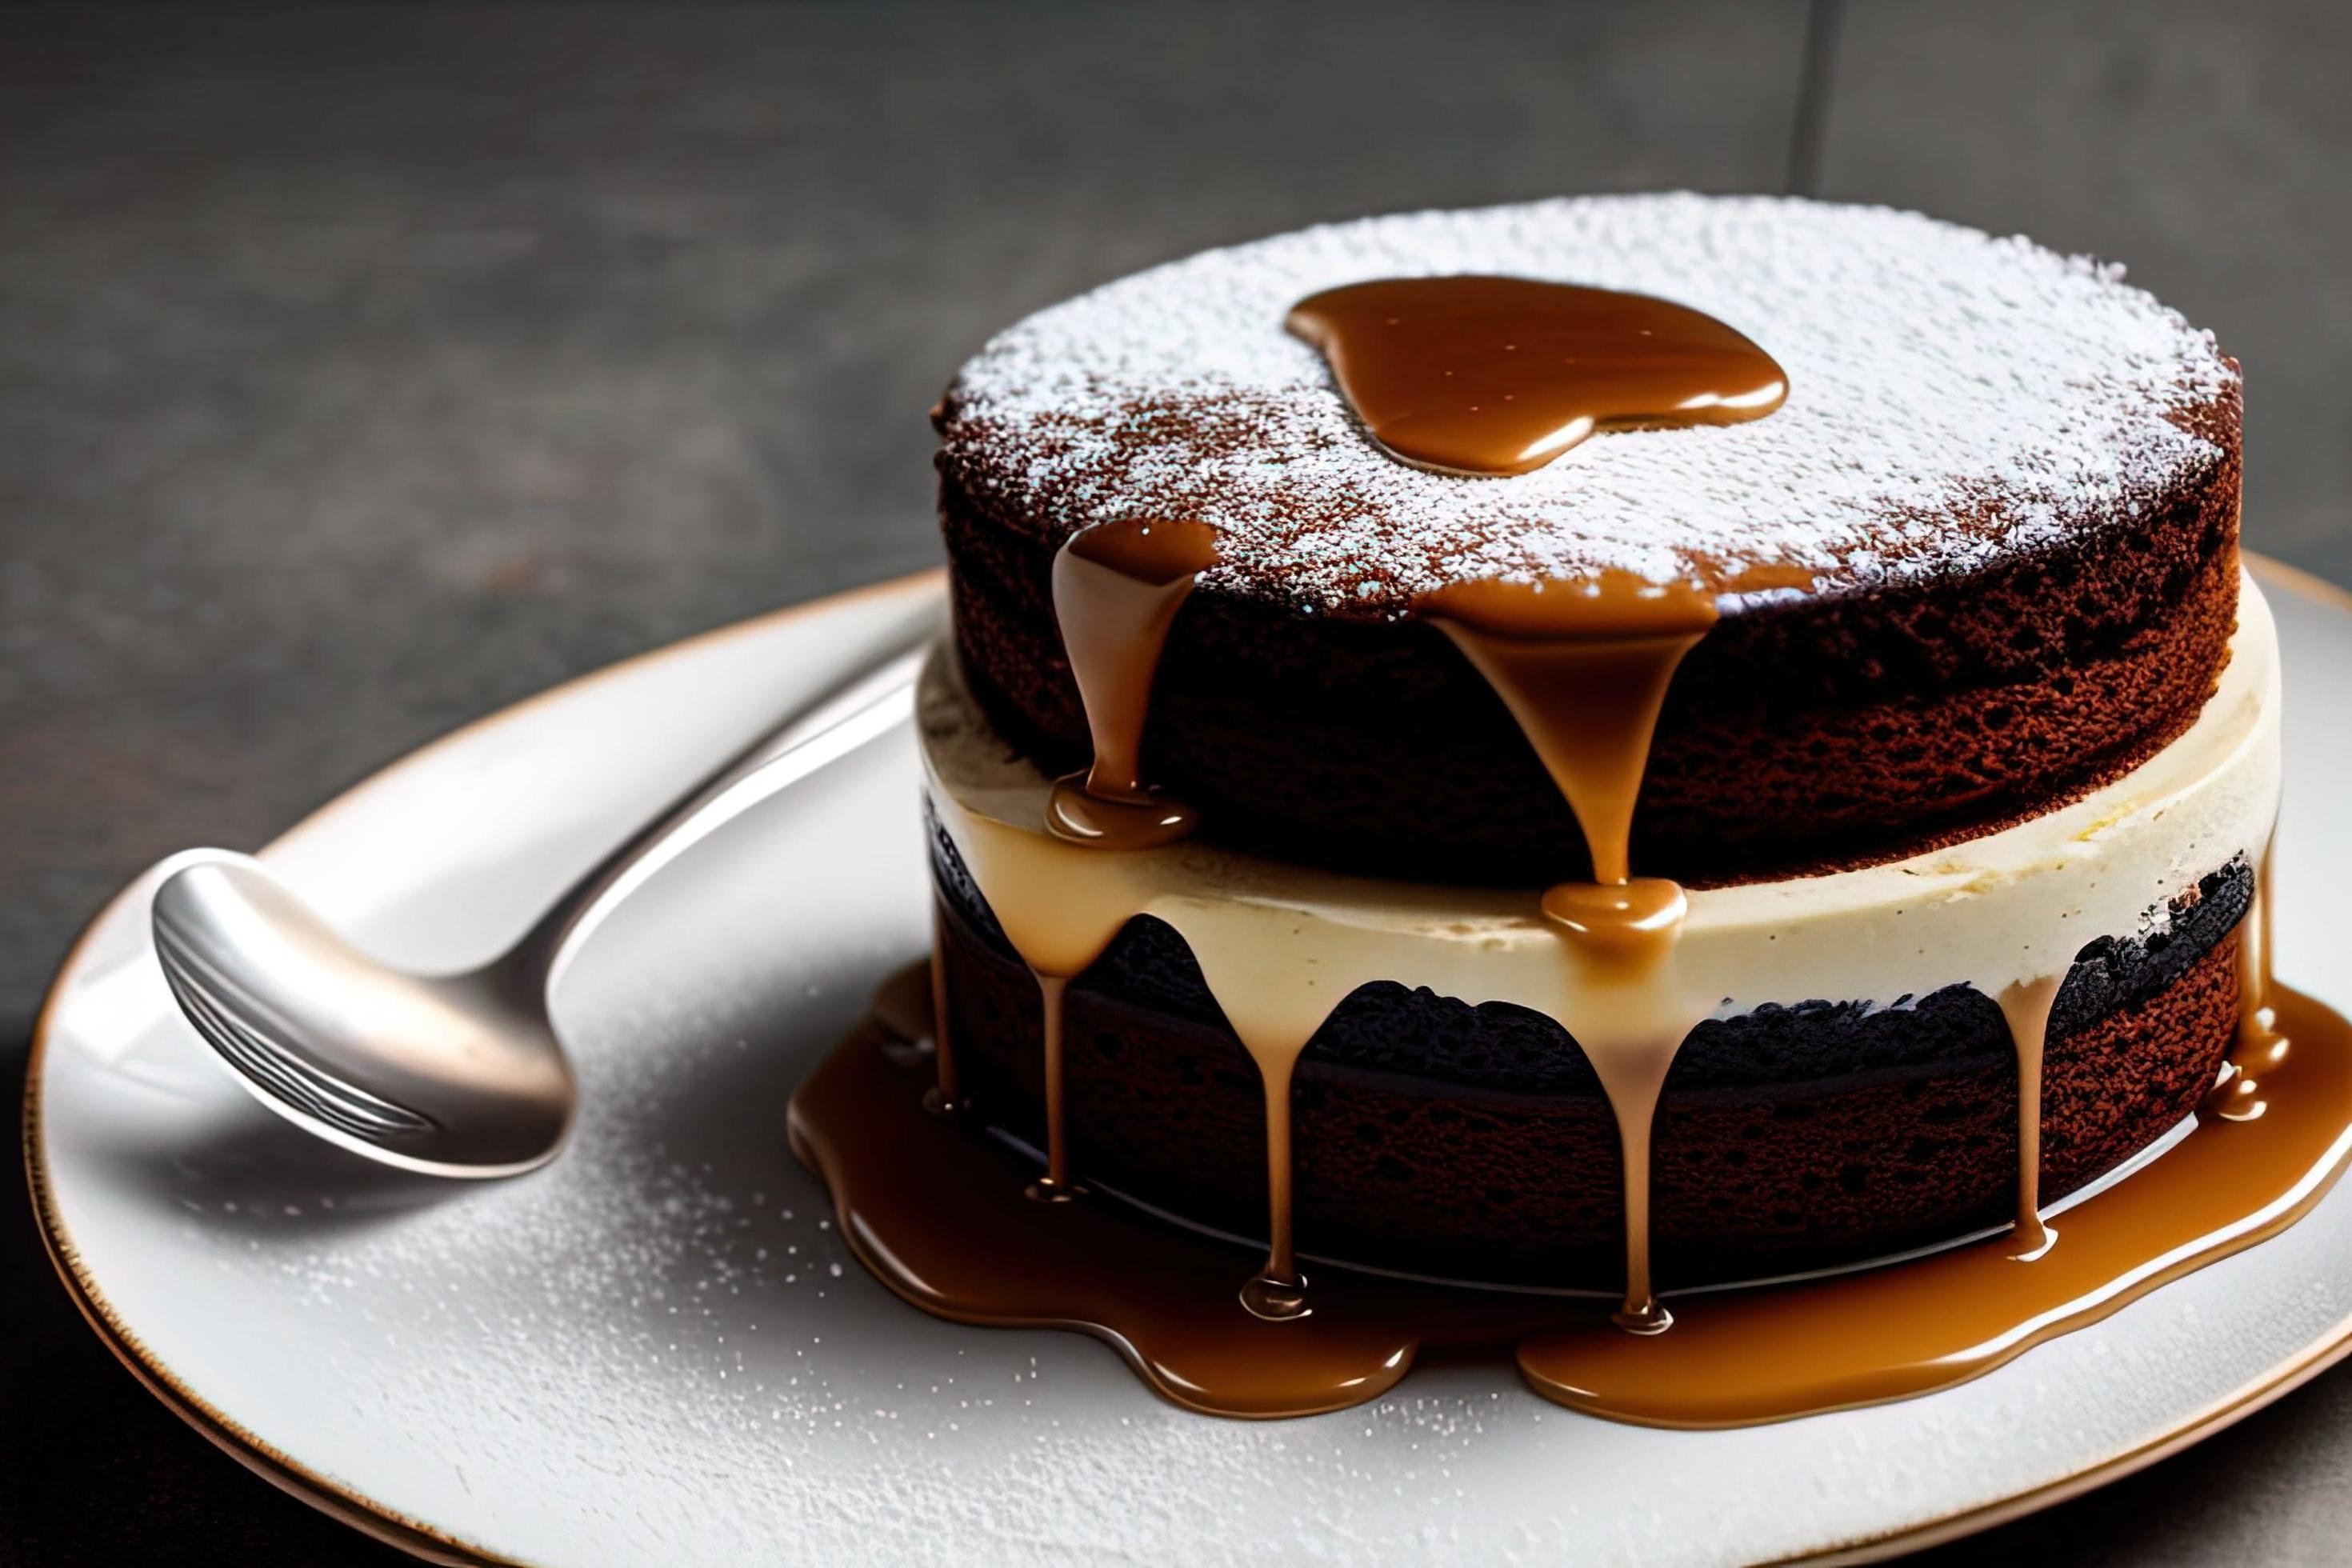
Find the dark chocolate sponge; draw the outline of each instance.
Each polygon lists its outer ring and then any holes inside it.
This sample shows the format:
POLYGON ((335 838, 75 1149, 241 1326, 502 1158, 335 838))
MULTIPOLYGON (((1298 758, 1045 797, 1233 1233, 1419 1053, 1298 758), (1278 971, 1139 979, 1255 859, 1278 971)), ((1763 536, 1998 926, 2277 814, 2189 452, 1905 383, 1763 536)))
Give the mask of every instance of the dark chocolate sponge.
MULTIPOLYGON (((1824 1000, 1702 1023, 1685 1042, 1663 1095, 1655 1132, 1654 1242, 1666 1285, 1755 1277, 1882 1256, 2002 1222, 2013 1203, 2016 1158, 2015 1065, 1999 1008, 1972 988, 1956 986, 1882 1007, 1824 1000)), ((1614 1288, 1622 1266, 1616 1126, 1581 1051, 1559 1026, 1530 1011, 1376 984, 1342 1001, 1300 1059, 1293 1095, 1301 1250, 1447 1277, 1614 1288)), ((1140 916, 1067 992, 1066 1048, 1068 1132, 1076 1172, 1171 1212, 1242 1236, 1264 1235, 1264 1104, 1255 1065, 1227 1028, 1184 943, 1164 922, 1140 916)), ((2235 932, 2252 891, 2252 873, 2241 860, 2205 877, 2154 935, 2105 935, 2082 948, 2053 1007, 2043 1077, 2042 1198, 2055 1199, 2109 1171, 2188 1116, 2212 1084, 2236 1029, 2235 932)), ((1038 994, 942 836, 933 834, 958 1068, 985 1117, 1035 1141, 1041 1138, 1038 994)))

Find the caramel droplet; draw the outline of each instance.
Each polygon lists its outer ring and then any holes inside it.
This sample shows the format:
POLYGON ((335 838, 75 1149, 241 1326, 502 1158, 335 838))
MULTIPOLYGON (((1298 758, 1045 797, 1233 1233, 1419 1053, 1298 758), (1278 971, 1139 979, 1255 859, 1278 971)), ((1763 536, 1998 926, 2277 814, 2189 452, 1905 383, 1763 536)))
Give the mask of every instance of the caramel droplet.
POLYGON ((1126 849, 1143 849, 1173 841, 1191 833, 1199 817, 1192 808, 1150 790, 1141 791, 1136 798, 1107 796, 1089 790, 1085 773, 1073 773, 1056 781, 1048 802, 1045 826, 1054 836, 1072 842, 1126 849))
POLYGON ((1545 916, 1563 929, 1579 946, 1621 969, 1637 969, 1654 962, 1678 933, 1689 910, 1687 897, 1679 884, 1664 879, 1633 878, 1619 883, 1562 883, 1547 889, 1540 904, 1545 916))

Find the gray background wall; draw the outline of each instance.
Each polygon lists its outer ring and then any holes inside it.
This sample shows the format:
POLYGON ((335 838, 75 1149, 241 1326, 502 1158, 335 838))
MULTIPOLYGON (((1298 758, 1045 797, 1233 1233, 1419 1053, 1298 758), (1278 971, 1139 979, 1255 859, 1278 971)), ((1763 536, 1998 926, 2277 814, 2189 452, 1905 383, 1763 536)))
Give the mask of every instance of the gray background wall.
MULTIPOLYGON (((2352 9, 2333 4, 1940 5, 1925 0, 1187 6, 893 4, 849 6, 59 9, 0 14, 0 1032, 13 1061, 71 933, 115 886, 173 847, 257 844, 311 805, 433 734, 566 676, 705 626, 933 561, 925 409, 960 358, 1015 315, 1141 264, 1320 218, 1589 189, 1785 190, 1899 205, 2108 257, 2219 336, 2248 372, 2246 536, 2254 546, 2352 582, 2352 292, 2345 92, 2352 9)), ((269 1558, 368 1555, 181 1433, 84 1342, 11 1218, 9 1316, 55 1338, 12 1360, 8 1422, 56 1421, 43 1468, 17 1474, 26 1528, 52 1558, 143 1543, 156 1519, 205 1521, 199 1539, 269 1558), (111 1510, 51 1483, 68 1471, 114 1489, 111 1510)), ((2108 1561, 2332 1558, 2352 1517, 2352 1383, 2338 1375, 2156 1472, 1957 1554, 2051 1547, 2108 1561)))

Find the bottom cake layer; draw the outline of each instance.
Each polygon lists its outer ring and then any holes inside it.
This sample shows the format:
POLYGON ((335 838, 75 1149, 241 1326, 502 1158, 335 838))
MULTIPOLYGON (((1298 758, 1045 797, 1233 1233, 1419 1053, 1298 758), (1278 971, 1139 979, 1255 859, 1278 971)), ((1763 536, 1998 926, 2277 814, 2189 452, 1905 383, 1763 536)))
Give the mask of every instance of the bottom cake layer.
MULTIPOLYGON (((1666 1084, 1654 1129, 1653 1237, 1659 1283, 1669 1288, 1859 1261, 1958 1237, 2009 1219, 2017 1183, 2017 1080, 2008 1028, 1995 1002, 1965 984, 1885 1006, 1823 1000, 1706 1021, 1687 1037, 1666 1084)), ((1342 1001, 1305 1051, 1293 1087, 1297 1231, 1301 1252, 1451 1279, 1611 1289, 1623 1272, 1618 1129, 1583 1054, 1559 1024, 1528 1009, 1372 984, 1342 1001)), ((1259 1238, 1266 1225, 1265 1113, 1255 1065, 1224 1021, 1182 939, 1162 921, 1140 915, 1067 991, 1065 1045, 1066 1129, 1075 1173, 1200 1225, 1259 1238)), ((2042 1194, 2044 1205, 2112 1171, 2181 1122, 2212 1086, 2238 1025, 2237 927, 2252 896, 2252 871, 2242 858, 2201 878, 2149 934, 2111 933, 2083 947, 2054 1003, 2042 1078, 2042 1194)), ((1039 994, 942 832, 933 836, 951 1041, 963 1087, 985 1120, 1042 1142, 1039 994)))

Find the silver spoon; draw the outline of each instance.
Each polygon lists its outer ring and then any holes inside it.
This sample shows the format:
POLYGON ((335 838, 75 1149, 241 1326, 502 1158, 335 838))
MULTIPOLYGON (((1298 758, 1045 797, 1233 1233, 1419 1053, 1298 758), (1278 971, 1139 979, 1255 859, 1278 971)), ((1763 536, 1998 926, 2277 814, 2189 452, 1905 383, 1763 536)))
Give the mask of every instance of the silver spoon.
POLYGON ((254 858, 226 852, 175 872, 158 888, 152 902, 152 934, 164 975, 187 1018, 265 1105, 320 1137, 394 1167, 450 1177, 488 1178, 526 1172, 551 1159, 562 1143, 577 1100, 573 1073, 550 1021, 549 994, 562 967, 609 910, 680 853, 747 809, 889 731, 911 713, 913 681, 924 653, 918 646, 845 682, 749 749, 582 876, 505 954, 472 972, 428 978, 392 969, 352 947, 254 858))

